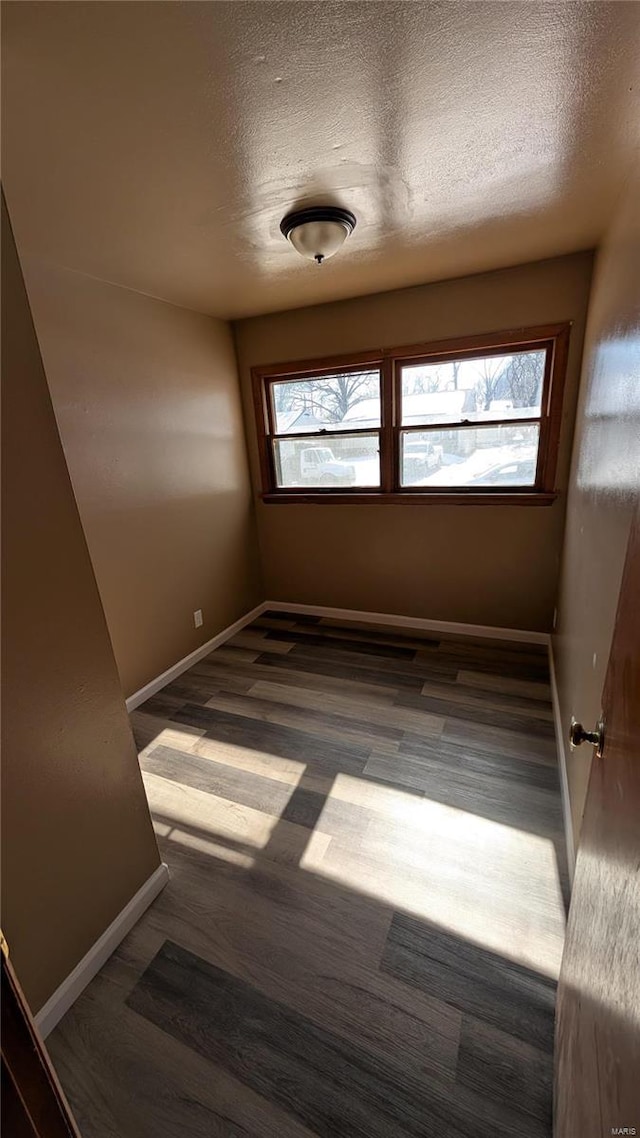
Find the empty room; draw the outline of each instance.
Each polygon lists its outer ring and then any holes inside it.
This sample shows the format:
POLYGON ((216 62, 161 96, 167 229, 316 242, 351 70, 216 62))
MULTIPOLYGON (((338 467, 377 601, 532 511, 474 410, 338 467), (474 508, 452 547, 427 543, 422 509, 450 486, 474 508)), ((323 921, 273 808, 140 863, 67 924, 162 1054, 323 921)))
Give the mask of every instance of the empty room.
POLYGON ((640 5, 636 3, 433 0, 6 0, 0 6, 2 61, 2 1124, 6 1138, 599 1138, 640 1133, 640 5))

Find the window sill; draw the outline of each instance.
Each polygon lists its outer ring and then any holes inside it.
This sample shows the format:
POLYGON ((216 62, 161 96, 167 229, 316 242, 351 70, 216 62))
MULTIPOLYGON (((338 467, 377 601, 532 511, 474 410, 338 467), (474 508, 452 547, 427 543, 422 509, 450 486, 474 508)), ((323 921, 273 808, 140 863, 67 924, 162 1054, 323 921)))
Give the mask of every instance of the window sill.
POLYGON ((502 506, 548 506, 553 504, 558 496, 557 492, 473 493, 459 492, 427 493, 403 492, 395 493, 360 493, 333 491, 290 491, 265 493, 260 496, 264 504, 347 505, 391 505, 502 506))

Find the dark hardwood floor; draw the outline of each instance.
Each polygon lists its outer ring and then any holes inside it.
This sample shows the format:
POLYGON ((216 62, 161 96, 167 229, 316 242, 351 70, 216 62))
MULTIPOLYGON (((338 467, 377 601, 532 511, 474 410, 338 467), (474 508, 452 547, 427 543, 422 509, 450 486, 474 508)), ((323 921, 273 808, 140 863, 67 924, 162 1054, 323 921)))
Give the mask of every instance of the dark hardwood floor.
POLYGON ((49 1038, 50 1051, 85 1138, 401 1138, 547 1138, 551 1133, 551 1082, 555 988, 563 942, 567 885, 558 776, 545 649, 494 641, 448 640, 271 612, 157 694, 132 715, 149 800, 170 883, 49 1038))

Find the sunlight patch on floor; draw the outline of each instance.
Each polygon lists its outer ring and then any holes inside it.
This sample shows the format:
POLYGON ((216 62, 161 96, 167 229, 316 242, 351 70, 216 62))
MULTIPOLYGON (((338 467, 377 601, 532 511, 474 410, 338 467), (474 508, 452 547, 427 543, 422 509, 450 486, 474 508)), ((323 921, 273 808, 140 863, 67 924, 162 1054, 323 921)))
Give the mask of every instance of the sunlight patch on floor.
MULTIPOLYGON (((364 831, 331 840, 325 854, 306 848, 300 866, 391 906, 433 922, 488 949, 551 977, 558 976, 564 937, 565 915, 554 847, 550 840, 456 808, 371 782, 339 774, 322 813, 330 812, 334 799, 367 807, 373 814, 364 831)), ((316 828, 323 828, 322 814, 316 828)))
POLYGON ((192 753, 235 768, 239 771, 268 778, 278 782, 283 782, 295 787, 306 769, 305 763, 260 750, 228 742, 205 737, 196 739, 191 749, 192 753))
POLYGON ((139 758, 143 759, 152 753, 155 748, 161 745, 187 753, 191 752, 203 734, 203 730, 187 725, 167 725, 160 730, 139 753, 139 758))
MULTIPOLYGON (((207 840, 216 840, 216 836, 241 846, 260 849, 267 845, 279 823, 279 819, 252 808, 175 782, 144 771, 143 778, 152 814, 170 818, 179 829, 187 832, 195 830, 207 840)), ((294 786, 289 793, 294 794, 294 786)))

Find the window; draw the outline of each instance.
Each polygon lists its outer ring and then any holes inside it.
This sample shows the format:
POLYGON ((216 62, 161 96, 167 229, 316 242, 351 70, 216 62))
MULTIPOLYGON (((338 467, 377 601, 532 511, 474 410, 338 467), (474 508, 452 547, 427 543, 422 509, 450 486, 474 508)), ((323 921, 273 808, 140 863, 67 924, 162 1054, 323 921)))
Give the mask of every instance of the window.
POLYGON ((268 501, 414 501, 545 503, 553 498, 569 325, 558 325, 362 355, 355 357, 254 369, 253 376, 263 482, 263 497, 268 501))
POLYGON ((269 386, 269 412, 273 426, 272 453, 275 490, 308 488, 328 490, 343 488, 367 488, 380 490, 381 368, 361 366, 308 375, 304 377, 276 378, 269 386))

